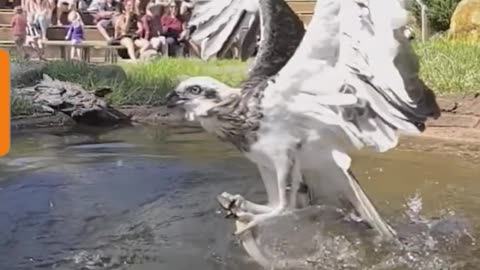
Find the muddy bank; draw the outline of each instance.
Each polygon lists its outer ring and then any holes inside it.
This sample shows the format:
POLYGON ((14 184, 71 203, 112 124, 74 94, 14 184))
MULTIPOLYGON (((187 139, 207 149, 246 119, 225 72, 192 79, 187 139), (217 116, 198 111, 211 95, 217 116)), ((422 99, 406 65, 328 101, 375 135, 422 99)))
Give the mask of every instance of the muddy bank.
MULTIPOLYGON (((174 127, 201 127, 197 124, 183 120, 183 115, 177 112, 169 110, 163 106, 152 107, 150 106, 123 106, 116 109, 125 115, 130 119, 129 123, 123 125, 154 125, 174 127)), ((13 117, 11 123, 11 128, 13 132, 35 129, 62 128, 67 129, 72 128, 78 124, 75 121, 67 115, 60 112, 56 112, 53 114, 42 114, 27 116, 13 117)))
MULTIPOLYGON (((463 97, 438 98, 442 107, 442 117, 436 120, 429 121, 427 124, 427 129, 420 137, 413 140, 410 138, 403 138, 400 146, 417 150, 418 145, 412 141, 421 141, 422 137, 428 139, 435 139, 439 142, 435 145, 435 148, 443 148, 447 151, 461 151, 460 145, 480 145, 480 96, 472 95, 463 97)), ((199 124, 184 121, 181 114, 177 112, 173 112, 162 106, 155 107, 147 106, 125 106, 116 108, 128 117, 131 125, 151 125, 181 127, 196 127, 200 128, 199 124)), ((77 124, 67 116, 60 113, 52 115, 44 115, 21 117, 14 118, 12 121, 12 131, 18 131, 26 129, 46 128, 73 127, 77 124)), ((471 152, 469 148, 467 152, 471 152)), ((430 149, 423 149, 427 151, 430 149)))
POLYGON ((163 106, 123 106, 118 109, 130 118, 132 124, 161 125, 172 127, 190 127, 201 128, 201 126, 197 123, 190 122, 185 120, 183 113, 176 110, 171 110, 163 106))
POLYGON ((108 128, 114 128, 125 125, 148 124, 182 126, 195 126, 197 125, 182 121, 182 115, 168 111, 165 107, 135 106, 118 107, 110 104, 111 96, 115 91, 114 87, 126 81, 128 76, 121 67, 113 65, 85 65, 63 62, 53 63, 35 62, 16 62, 12 63, 10 80, 11 84, 12 101, 11 105, 12 117, 11 127, 13 132, 35 129, 68 129, 80 126, 108 128), (109 79, 100 86, 80 84, 72 82, 67 78, 65 72, 59 72, 59 70, 71 68, 75 67, 73 71, 81 72, 99 77, 109 79))
POLYGON ((479 93, 462 96, 439 97, 438 102, 442 110, 442 116, 436 120, 432 120, 427 123, 427 129, 422 136, 427 137, 448 140, 454 142, 476 143, 480 143, 480 93, 479 93))
MULTIPOLYGON (((454 145, 459 143, 464 144, 476 144, 480 145, 480 94, 474 94, 461 97, 439 97, 438 100, 442 110, 442 116, 438 119, 427 122, 427 129, 420 137, 439 139, 439 142, 447 141, 454 145)), ((176 111, 169 110, 165 107, 161 106, 154 107, 148 106, 126 106, 116 108, 130 118, 132 126, 140 124, 151 125, 180 126, 199 127, 199 125, 191 122, 184 121, 181 113, 176 111)), ((74 126, 75 122, 60 113, 52 115, 41 115, 37 116, 16 118, 12 119, 12 130, 17 131, 22 129, 43 128, 47 127, 74 126)))

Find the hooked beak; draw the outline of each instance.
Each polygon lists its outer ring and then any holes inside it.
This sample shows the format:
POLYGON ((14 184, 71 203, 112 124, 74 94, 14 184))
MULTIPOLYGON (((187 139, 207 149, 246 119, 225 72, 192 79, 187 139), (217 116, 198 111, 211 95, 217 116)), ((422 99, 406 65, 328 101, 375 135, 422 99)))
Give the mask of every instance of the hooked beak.
POLYGON ((171 91, 165 96, 167 109, 168 108, 173 108, 178 106, 181 105, 186 102, 186 99, 182 99, 175 91, 171 91))

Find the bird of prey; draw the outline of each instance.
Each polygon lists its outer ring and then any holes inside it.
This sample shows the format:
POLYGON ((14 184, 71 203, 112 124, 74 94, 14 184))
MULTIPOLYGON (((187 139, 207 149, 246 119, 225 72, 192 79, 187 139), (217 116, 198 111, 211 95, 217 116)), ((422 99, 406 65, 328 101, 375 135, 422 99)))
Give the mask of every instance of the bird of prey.
MULTIPOLYGON (((298 196, 306 193, 310 204, 327 203, 338 205, 348 202, 362 220, 368 223, 384 240, 396 240, 396 232, 380 215, 361 187, 350 168, 352 151, 364 149, 382 153, 397 146, 399 137, 405 134, 419 134, 424 131, 426 120, 440 117, 440 111, 434 93, 420 80, 418 59, 404 33, 407 17, 404 0, 317 0, 312 19, 306 31, 302 22, 284 0, 257 0, 260 11, 262 38, 257 56, 246 80, 239 88, 231 87, 210 77, 194 77, 183 80, 166 97, 168 106, 183 108, 187 119, 200 122, 205 130, 234 145, 251 161, 257 165, 267 193, 268 203, 264 205, 248 201, 240 195, 230 196, 235 214, 244 225, 235 232, 241 235, 261 223, 296 208, 298 196)), ((247 0, 229 0, 231 6, 247 0)))

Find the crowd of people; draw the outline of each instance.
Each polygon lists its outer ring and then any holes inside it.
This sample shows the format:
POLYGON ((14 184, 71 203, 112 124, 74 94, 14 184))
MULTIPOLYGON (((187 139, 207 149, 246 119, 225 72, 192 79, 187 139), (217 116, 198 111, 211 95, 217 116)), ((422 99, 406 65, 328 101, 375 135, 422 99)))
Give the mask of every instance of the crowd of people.
POLYGON ((93 15, 96 27, 105 40, 112 45, 123 45, 126 49, 129 58, 136 61, 144 52, 152 50, 165 57, 183 54, 187 51, 198 52, 195 44, 189 42, 187 24, 193 8, 192 0, 77 0, 22 0, 21 5, 15 8, 15 14, 11 23, 16 46, 20 52, 24 52, 23 48, 25 44, 34 49, 40 58, 43 58, 44 42, 48 39, 47 34, 48 27, 52 25, 63 26, 68 29, 65 39, 71 41, 72 45, 71 58, 80 58, 79 46, 84 40, 85 26, 84 19, 86 14, 93 15))
POLYGON ((177 1, 147 0, 93 0, 85 10, 96 13, 95 19, 96 27, 109 44, 117 44, 122 45, 127 48, 129 58, 134 60, 145 51, 152 49, 160 53, 165 56, 177 55, 177 50, 192 46, 187 40, 188 34, 187 23, 193 6, 190 0, 177 1), (108 28, 113 29, 113 36, 108 33, 108 28))

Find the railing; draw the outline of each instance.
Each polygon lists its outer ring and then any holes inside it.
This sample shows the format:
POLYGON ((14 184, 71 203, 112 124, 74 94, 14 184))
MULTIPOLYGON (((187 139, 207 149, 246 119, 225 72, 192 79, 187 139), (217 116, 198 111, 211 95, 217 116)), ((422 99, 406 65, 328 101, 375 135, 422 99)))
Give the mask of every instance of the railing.
POLYGON ((426 5, 420 0, 415 0, 416 3, 420 6, 421 10, 421 38, 422 42, 423 42, 428 39, 428 19, 426 13, 426 12, 428 9, 426 5))

